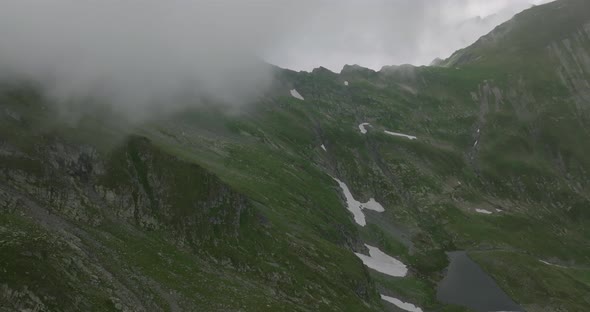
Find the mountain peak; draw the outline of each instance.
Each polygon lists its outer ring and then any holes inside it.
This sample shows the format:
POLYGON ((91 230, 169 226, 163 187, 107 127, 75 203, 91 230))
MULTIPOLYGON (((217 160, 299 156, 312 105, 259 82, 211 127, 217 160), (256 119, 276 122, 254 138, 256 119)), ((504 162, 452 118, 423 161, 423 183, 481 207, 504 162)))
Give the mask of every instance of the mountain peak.
POLYGON ((560 41, 568 37, 573 33, 581 30, 586 32, 586 37, 590 39, 590 23, 590 1, 582 0, 560 0, 550 3, 534 6, 516 15, 510 20, 498 26, 489 33, 483 36, 470 46, 457 51, 440 64, 444 66, 451 67, 473 64, 493 64, 500 62, 513 61, 515 57, 527 57, 541 52, 553 42, 560 41))

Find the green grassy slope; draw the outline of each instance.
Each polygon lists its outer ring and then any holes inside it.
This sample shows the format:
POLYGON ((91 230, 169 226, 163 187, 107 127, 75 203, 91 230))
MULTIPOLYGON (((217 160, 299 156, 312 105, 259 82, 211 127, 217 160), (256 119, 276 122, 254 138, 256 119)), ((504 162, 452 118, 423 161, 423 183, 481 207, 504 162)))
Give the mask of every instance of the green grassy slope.
POLYGON ((440 67, 387 67, 378 72, 348 65, 339 75, 320 68, 308 74, 276 69, 277 81, 271 94, 233 115, 217 107, 204 107, 126 127, 109 117, 83 116, 81 122, 65 125, 34 87, 3 86, 0 104, 0 302, 8 302, 5 309, 87 310, 328 311, 371 311, 391 308, 379 300, 379 293, 391 295, 435 311, 464 311, 459 307, 437 303, 434 290, 448 263, 444 251, 465 249, 514 300, 530 311, 560 310, 578 311, 589 304, 590 239, 589 140, 590 11, 586 0, 563 0, 529 9, 468 48, 458 51, 440 67), (363 243, 374 245, 410 266, 409 276, 395 279, 367 269, 353 253, 363 251, 363 243), (333 176, 345 181, 358 201, 374 198, 386 208, 384 213, 366 212, 368 226, 356 226, 333 176), (384 130, 414 135, 416 140, 388 135, 384 130), (293 87, 306 98, 302 102, 288 94, 293 87), (370 122, 367 135, 359 133, 359 123, 370 122), (475 209, 487 209, 492 215, 477 213, 475 209))

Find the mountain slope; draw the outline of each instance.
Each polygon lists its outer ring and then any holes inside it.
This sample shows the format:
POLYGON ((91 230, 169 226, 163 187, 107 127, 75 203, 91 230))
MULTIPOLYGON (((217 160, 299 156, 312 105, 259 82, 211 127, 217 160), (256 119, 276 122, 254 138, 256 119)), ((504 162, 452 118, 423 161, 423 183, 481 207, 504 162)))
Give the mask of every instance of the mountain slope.
POLYGON ((27 309, 58 311, 90 310, 165 311, 372 311, 396 308, 380 299, 379 294, 408 301, 427 311, 463 311, 469 308, 441 303, 436 296, 436 284, 444 277, 448 251, 465 250, 513 300, 528 311, 583 311, 590 303, 589 197, 590 135, 588 121, 590 14, 587 1, 562 0, 525 11, 470 47, 458 52, 438 67, 391 66, 378 72, 349 65, 338 75, 320 67, 309 74, 276 69, 276 85, 268 95, 238 114, 227 114, 218 106, 189 110, 132 127, 123 127, 115 116, 85 116, 75 125, 60 122, 60 112, 33 85, 5 83, 0 93, 0 311, 27 309), (407 265, 409 272, 405 277, 393 277, 365 267, 355 253, 371 254, 365 245, 374 246, 407 265), (367 225, 358 225, 347 207, 353 201, 360 203, 367 225), (385 211, 366 209, 373 201, 379 203, 385 211), (344 182, 351 193, 346 195, 334 178, 344 182), (303 96, 303 101, 290 95, 293 88, 303 96))
POLYGON ((528 64, 545 54, 545 49, 555 42, 561 42, 570 39, 572 35, 577 37, 574 43, 583 43, 587 37, 588 25, 587 14, 590 4, 584 0, 562 0, 534 7, 518 14, 511 20, 497 27, 490 33, 482 37, 472 45, 456 52, 449 58, 442 62, 448 66, 456 66, 492 63, 497 62, 522 62, 528 64))

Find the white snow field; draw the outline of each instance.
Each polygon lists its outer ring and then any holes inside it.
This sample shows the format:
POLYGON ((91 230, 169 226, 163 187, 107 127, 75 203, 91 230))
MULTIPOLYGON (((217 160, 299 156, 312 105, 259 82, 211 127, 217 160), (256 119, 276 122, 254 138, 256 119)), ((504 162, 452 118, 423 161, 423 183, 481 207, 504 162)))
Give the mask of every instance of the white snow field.
POLYGON ((370 126, 370 123, 365 123, 367 122, 359 124, 359 129, 362 134, 366 134, 367 132, 366 126, 370 126))
POLYGON ((337 181, 343 192, 345 196, 347 204, 347 209, 353 213, 354 219, 356 223, 362 226, 366 225, 365 216, 361 209, 366 209, 381 212, 385 211, 384 207, 372 198, 366 203, 362 203, 358 201, 354 198, 347 185, 343 182, 338 179, 332 178, 337 181))
POLYGON ((423 312, 422 309, 410 303, 407 303, 400 300, 396 298, 387 296, 381 294, 382 301, 383 300, 384 300, 393 304, 399 308, 406 311, 415 312, 423 312))
POLYGON ((365 265, 370 268, 381 273, 395 277, 405 277, 408 271, 407 266, 400 261, 386 254, 376 247, 365 244, 365 245, 369 250, 369 256, 359 253, 355 253, 356 256, 360 258, 365 265))
POLYGON ((295 89, 291 89, 293 90, 290 90, 291 95, 295 98, 303 101, 304 99, 302 95, 295 89))
POLYGON ((415 140, 418 138, 415 136, 413 136, 400 133, 389 131, 385 130, 384 132, 387 134, 394 136, 398 136, 407 138, 411 140, 415 140))

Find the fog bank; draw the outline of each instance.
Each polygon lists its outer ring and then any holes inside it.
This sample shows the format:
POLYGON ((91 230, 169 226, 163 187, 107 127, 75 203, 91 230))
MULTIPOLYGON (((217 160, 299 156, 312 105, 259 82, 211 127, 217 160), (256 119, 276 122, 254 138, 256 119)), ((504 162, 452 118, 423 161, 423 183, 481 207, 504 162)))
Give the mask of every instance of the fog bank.
POLYGON ((0 2, 0 75, 7 79, 24 78, 43 83, 47 93, 59 102, 74 102, 89 97, 103 99, 118 111, 138 118, 156 111, 161 112, 172 111, 188 104, 172 99, 181 94, 210 99, 235 105, 240 105, 256 98, 270 82, 271 73, 260 57, 291 24, 293 7, 281 1, 193 1, 171 0, 162 1, 144 0, 119 1, 115 0, 88 1, 72 0, 5 0, 0 2))
POLYGON ((41 83, 47 95, 65 107, 85 107, 88 97, 107 104, 116 111, 134 118, 144 118, 154 114, 172 112, 197 102, 184 99, 205 99, 237 107, 255 100, 266 90, 272 79, 272 70, 264 61, 295 70, 310 70, 315 67, 323 66, 337 72, 346 64, 355 64, 376 69, 386 65, 407 63, 426 64, 436 57, 447 57, 455 50, 469 44, 522 9, 548 0, 304 0, 297 1, 281 0, 165 0, 2 0, 0 4, 0 78, 10 79, 23 78, 41 83))

